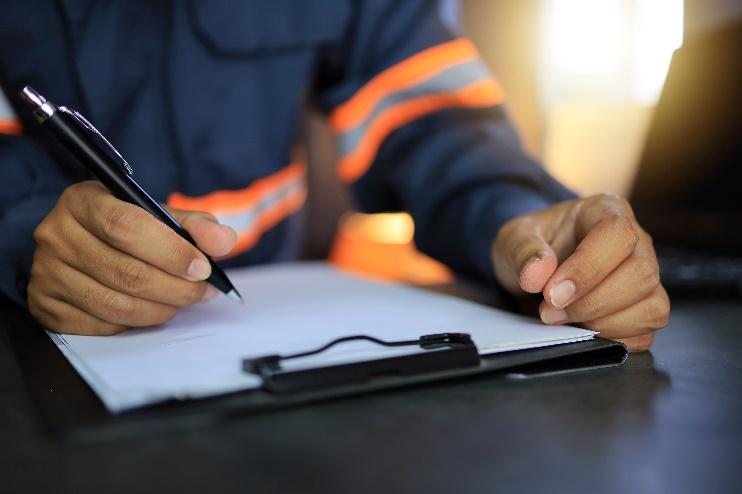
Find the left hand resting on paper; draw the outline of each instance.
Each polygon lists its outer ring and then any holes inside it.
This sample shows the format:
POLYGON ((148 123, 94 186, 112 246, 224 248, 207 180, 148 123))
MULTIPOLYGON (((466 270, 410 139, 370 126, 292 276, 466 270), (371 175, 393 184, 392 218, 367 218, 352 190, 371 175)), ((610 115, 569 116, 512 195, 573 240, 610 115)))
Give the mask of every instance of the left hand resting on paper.
POLYGON ((600 336, 621 341, 632 351, 646 351, 652 344, 655 331, 667 326, 670 309, 667 293, 660 283, 658 265, 651 238, 638 224, 628 203, 621 198, 605 194, 560 203, 548 208, 515 218, 501 228, 493 245, 492 252, 497 279, 511 293, 515 296, 544 293, 539 309, 541 319, 547 324, 574 323, 599 332, 600 336))

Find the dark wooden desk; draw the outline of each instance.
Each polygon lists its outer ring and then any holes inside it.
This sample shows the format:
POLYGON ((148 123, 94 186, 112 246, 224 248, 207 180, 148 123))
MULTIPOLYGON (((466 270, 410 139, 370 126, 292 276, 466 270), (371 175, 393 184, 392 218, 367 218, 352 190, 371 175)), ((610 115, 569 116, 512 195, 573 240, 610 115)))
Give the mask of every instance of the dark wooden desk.
POLYGON ((738 492, 742 472, 742 304, 676 301, 671 326, 660 334, 651 353, 635 355, 621 368, 525 381, 482 378, 347 399, 267 414, 249 416, 216 426, 148 438, 87 445, 61 444, 51 439, 41 425, 7 341, 8 308, 0 313, 0 492, 199 492, 482 492, 699 493, 738 492))

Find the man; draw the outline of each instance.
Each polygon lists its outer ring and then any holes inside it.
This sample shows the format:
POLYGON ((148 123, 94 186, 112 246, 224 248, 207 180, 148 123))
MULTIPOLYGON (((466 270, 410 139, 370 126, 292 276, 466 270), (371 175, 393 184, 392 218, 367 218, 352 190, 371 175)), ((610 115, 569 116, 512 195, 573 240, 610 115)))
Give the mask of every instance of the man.
POLYGON ((552 179, 522 151, 503 109, 503 92, 485 68, 471 43, 455 34, 440 20, 438 3, 425 0, 315 0, 260 2, 193 1, 57 2, 37 0, 4 5, 0 26, 0 84, 13 103, 23 129, 0 140, 2 232, 0 287, 4 296, 25 305, 42 324, 62 332, 105 334, 165 322, 184 306, 213 298, 217 291, 203 282, 210 270, 202 254, 144 211, 116 199, 57 147, 12 96, 27 83, 57 102, 82 109, 134 164, 139 182, 158 199, 166 203, 206 254, 225 259, 226 267, 295 259, 305 191, 305 165, 293 155, 302 105, 315 104, 327 114, 339 147, 338 174, 352 187, 362 209, 369 211, 408 210, 416 221, 417 246, 461 273, 497 284, 515 296, 543 293, 539 314, 546 324, 578 323, 626 343, 633 350, 649 349, 655 331, 667 324, 669 301, 660 281, 651 242, 624 200, 607 195, 578 199, 552 179))

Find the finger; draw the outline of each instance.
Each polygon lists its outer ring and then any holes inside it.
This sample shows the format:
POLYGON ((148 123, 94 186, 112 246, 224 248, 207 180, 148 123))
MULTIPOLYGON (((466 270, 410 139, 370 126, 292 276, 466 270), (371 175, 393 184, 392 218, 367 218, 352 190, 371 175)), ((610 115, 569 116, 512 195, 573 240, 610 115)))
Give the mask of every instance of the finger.
POLYGON ((180 210, 167 208, 176 220, 189 232, 196 242, 197 246, 205 253, 214 257, 222 257, 230 253, 236 244, 237 236, 236 232, 230 227, 219 223, 216 217, 206 212, 197 212, 180 210))
POLYGON ((65 230, 70 245, 77 247, 73 252, 70 248, 65 252, 58 253, 64 262, 113 290, 147 300, 173 306, 181 307, 211 300, 219 293, 216 289, 204 282, 196 282, 185 280, 161 270, 141 260, 120 251, 106 244, 78 224, 73 221, 65 230))
POLYGON ((652 332, 665 327, 669 321, 670 305, 668 295, 660 284, 652 294, 641 301, 616 313, 582 324, 588 329, 599 332, 602 337, 613 339, 629 338, 652 332))
POLYGON ((633 255, 627 259, 592 290, 576 300, 563 309, 556 309, 545 303, 540 308, 542 320, 548 323, 560 321, 564 322, 582 322, 598 319, 620 311, 637 303, 651 294, 660 285, 659 269, 654 251, 651 244, 651 240, 646 233, 641 232, 639 241, 633 255))
POLYGON ((44 295, 39 297, 38 301, 34 298, 29 298, 29 310, 39 323, 46 328, 59 333, 95 336, 109 336, 122 332, 128 328, 123 325, 116 325, 102 320, 77 308, 65 301, 44 295))
POLYGON ((99 184, 89 183, 86 187, 85 200, 71 209, 73 216, 86 229, 108 244, 134 257, 142 260, 171 274, 193 281, 205 280, 211 274, 211 268, 204 254, 168 227, 141 208, 118 200, 99 184))
POLYGON ((176 312, 176 307, 145 300, 112 290, 93 279, 69 266, 60 262, 50 270, 50 274, 58 288, 49 290, 49 295, 64 301, 97 318, 115 325, 121 325, 129 327, 141 327, 161 324, 172 318, 176 312))
POLYGON ((503 226, 498 234, 496 241, 493 247, 493 260, 498 280, 510 293, 517 294, 522 292, 533 293, 539 293, 556 269, 558 260, 555 253, 543 237, 537 223, 530 218, 520 218, 503 226))
POLYGON ((648 351, 652 344, 654 340, 654 332, 628 338, 620 339, 615 340, 624 344, 630 352, 635 353, 641 352, 648 351))
POLYGON ((580 241, 575 250, 558 268, 546 285, 544 292, 546 301, 555 308, 562 309, 591 290, 607 277, 610 273, 632 254, 638 241, 638 226, 626 202, 611 196, 601 196, 592 201, 586 202, 576 220, 575 231, 580 241))

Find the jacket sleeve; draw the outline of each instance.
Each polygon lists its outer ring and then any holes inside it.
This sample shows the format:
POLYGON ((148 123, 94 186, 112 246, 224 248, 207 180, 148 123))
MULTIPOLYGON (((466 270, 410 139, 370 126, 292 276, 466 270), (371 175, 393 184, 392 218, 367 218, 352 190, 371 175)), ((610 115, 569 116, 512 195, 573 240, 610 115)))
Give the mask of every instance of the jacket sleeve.
POLYGON ((30 119, 24 120, 23 125, 17 120, 4 119, 5 123, 0 129, 0 201, 0 230, 2 237, 0 241, 0 297, 10 300, 22 306, 27 304, 26 292, 34 250, 33 231, 53 207, 62 191, 70 184, 85 178, 78 168, 67 162, 64 156, 54 157, 60 150, 48 148, 23 128, 38 132, 43 131, 30 119))
POLYGON ((351 184, 361 210, 368 212, 408 210, 415 220, 415 242, 422 251, 454 268, 458 273, 494 282, 490 248, 500 226, 511 218, 575 196, 549 176, 537 162, 525 153, 504 109, 504 93, 496 80, 491 76, 471 42, 459 36, 441 15, 443 4, 427 0, 385 1, 357 2, 345 44, 328 50, 321 66, 318 88, 319 105, 326 112, 338 145, 338 172, 342 180, 351 184))

